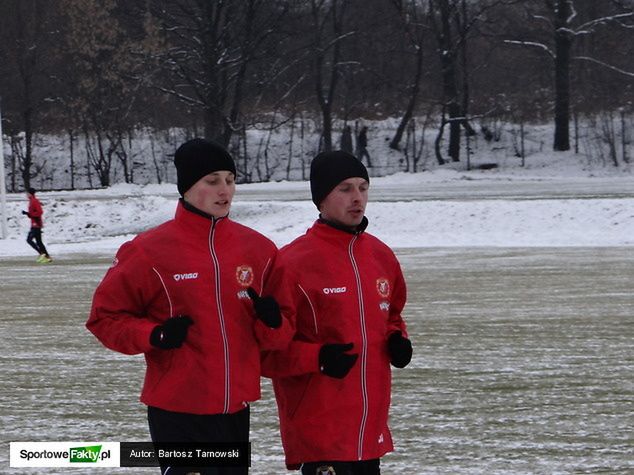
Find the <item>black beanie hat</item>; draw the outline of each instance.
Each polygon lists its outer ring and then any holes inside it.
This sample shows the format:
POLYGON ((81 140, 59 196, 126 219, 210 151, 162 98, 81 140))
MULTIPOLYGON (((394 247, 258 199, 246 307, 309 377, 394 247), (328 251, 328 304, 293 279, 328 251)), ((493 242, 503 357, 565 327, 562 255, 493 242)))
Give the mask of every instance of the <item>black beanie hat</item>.
POLYGON ((311 162, 310 181, 312 200, 318 208, 321 203, 326 197, 341 181, 354 177, 360 177, 370 182, 367 170, 363 163, 352 154, 342 151, 333 151, 331 152, 323 152, 317 155, 311 162))
POLYGON ((230 171, 236 176, 236 170, 234 160, 225 148, 219 144, 209 140, 199 138, 195 138, 184 143, 175 151, 174 160, 177 172, 177 187, 181 196, 199 180, 203 177, 210 173, 222 170, 230 171))

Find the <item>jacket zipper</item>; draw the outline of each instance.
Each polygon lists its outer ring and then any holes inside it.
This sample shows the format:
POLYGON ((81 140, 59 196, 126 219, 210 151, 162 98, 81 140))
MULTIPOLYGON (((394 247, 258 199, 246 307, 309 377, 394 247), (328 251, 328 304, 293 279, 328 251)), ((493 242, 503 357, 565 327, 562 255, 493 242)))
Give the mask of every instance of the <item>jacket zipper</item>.
POLYGON ((215 289, 218 315, 223 343, 223 348, 225 372, 225 376, 224 381, 225 385, 224 396, 224 403, 223 414, 229 413, 230 392, 230 365, 228 341, 224 316, 221 298, 220 273, 220 267, 214 244, 215 230, 216 225, 219 219, 214 218, 209 237, 209 247, 211 256, 213 261, 215 277, 215 289))
POLYGON ((367 333, 364 306, 361 283, 360 273, 354 256, 353 249, 354 244, 358 236, 354 236, 349 245, 349 255, 354 271, 357 288, 357 292, 360 315, 360 323, 362 339, 361 358, 361 383, 363 406, 363 412, 359 430, 358 445, 358 450, 357 455, 359 460, 363 460, 363 446, 364 436, 368 415, 368 407, 367 374, 367 333))

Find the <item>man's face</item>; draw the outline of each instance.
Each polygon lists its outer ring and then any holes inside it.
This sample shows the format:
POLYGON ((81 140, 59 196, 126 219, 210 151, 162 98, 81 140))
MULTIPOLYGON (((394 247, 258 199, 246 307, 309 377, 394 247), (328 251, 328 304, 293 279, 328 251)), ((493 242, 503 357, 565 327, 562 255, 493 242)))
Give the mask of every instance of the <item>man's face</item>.
POLYGON ((185 192, 184 197, 188 203, 205 212, 215 217, 221 217, 226 216, 229 212, 235 191, 235 176, 231 171, 220 171, 210 173, 199 180, 189 189, 185 192))
POLYGON ((355 227, 360 224, 364 216, 368 198, 369 183, 364 178, 358 177, 353 177, 342 181, 331 191, 321 203, 319 208, 323 218, 337 224, 349 227, 355 227))

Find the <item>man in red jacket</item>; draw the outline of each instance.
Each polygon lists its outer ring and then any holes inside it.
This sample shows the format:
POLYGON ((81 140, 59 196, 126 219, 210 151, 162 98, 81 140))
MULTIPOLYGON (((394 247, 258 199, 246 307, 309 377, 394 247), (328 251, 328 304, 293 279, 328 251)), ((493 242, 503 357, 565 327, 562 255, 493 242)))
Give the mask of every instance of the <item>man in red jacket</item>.
POLYGON ((380 473, 380 457, 393 450, 392 438, 387 424, 391 392, 391 365, 404 368, 412 357, 412 348, 401 313, 406 301, 406 286, 399 263, 389 247, 365 231, 368 224, 365 211, 368 198, 369 178, 366 168, 357 158, 347 152, 338 151, 319 154, 311 164, 310 179, 312 198, 321 216, 305 234, 281 249, 269 283, 282 310, 295 323, 296 335, 287 349, 263 353, 263 374, 272 378, 279 412, 282 441, 288 469, 301 469, 302 474, 373 475, 380 473))
MULTIPOLYGON (((235 190, 235 164, 228 152, 218 144, 202 139, 195 139, 182 144, 175 153, 178 187, 181 196, 174 219, 141 234, 120 248, 113 264, 96 290, 87 327, 107 348, 126 354, 144 353, 147 366, 141 401, 148 406, 148 421, 153 442, 249 442, 249 403, 260 398, 260 351, 285 348, 294 332, 272 297, 259 297, 277 253, 275 245, 262 235, 231 220, 228 215, 235 190)), ((200 468, 170 467, 168 462, 161 461, 162 472, 170 475, 192 472, 210 474, 247 473, 247 468, 200 468)))
POLYGON ((43 217, 43 209, 41 203, 35 195, 37 191, 33 188, 29 188, 27 191, 27 197, 29 201, 28 211, 22 211, 22 214, 28 216, 31 221, 31 226, 26 241, 40 255, 37 259, 37 263, 51 263, 52 259, 48 253, 46 248, 42 240, 43 217))

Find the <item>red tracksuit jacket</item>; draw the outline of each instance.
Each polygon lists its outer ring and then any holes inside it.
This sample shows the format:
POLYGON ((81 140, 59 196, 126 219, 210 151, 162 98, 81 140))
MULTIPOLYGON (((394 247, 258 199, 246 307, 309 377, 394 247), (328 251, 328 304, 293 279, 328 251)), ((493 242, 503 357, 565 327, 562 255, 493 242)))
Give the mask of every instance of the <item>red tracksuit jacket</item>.
POLYGON ((278 329, 271 329, 256 318, 252 303, 245 289, 251 286, 260 293, 277 252, 275 245, 259 233, 232 221, 228 217, 212 220, 186 209, 180 202, 174 219, 140 235, 120 248, 113 264, 96 290, 87 327, 106 347, 125 354, 144 353, 147 366, 141 401, 145 404, 172 411, 199 414, 233 413, 260 397, 260 350, 283 348, 292 337, 293 332, 286 318, 278 329), (154 348, 149 341, 153 328, 170 317, 188 314, 194 321, 181 348, 168 350, 154 348))
POLYGON ((29 196, 28 216, 31 221, 31 228, 43 228, 43 209, 39 200, 34 196, 29 196))
POLYGON ((283 351, 265 352, 263 356, 263 374, 272 378, 279 410, 281 433, 288 469, 296 468, 303 462, 330 460, 353 461, 379 458, 394 448, 387 424, 391 390, 391 371, 387 345, 388 334, 399 330, 406 336, 405 322, 400 318, 406 299, 406 287, 400 266, 392 251, 378 239, 364 232, 355 235, 336 229, 318 220, 307 233, 280 250, 271 278, 268 282, 283 310, 294 322, 296 334, 290 345, 283 351), (318 352, 324 343, 354 343, 353 351, 359 354, 358 360, 345 379, 336 379, 319 373, 318 352))

